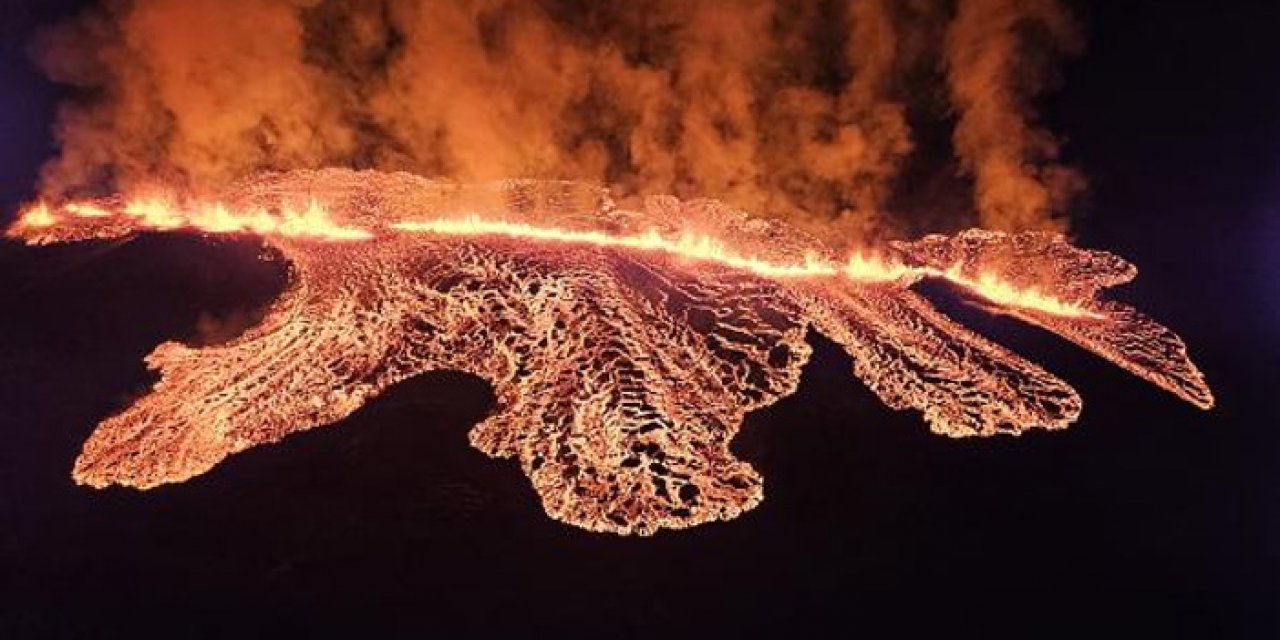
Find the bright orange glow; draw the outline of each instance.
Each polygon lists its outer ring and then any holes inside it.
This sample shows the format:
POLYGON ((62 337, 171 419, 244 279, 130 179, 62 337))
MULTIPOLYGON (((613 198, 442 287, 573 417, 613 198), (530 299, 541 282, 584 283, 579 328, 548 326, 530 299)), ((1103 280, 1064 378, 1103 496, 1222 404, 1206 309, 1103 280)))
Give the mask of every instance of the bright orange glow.
MULTIPOLYGON (((494 235, 540 242, 568 243, 666 253, 681 258, 715 263, 774 279, 786 279, 839 276, 862 282, 913 281, 922 277, 941 277, 961 286, 998 306, 1028 309, 1069 317, 1101 317, 1081 305, 1057 299, 1036 289, 1016 287, 993 273, 982 273, 975 277, 965 276, 958 267, 945 270, 910 266, 898 260, 854 252, 843 264, 811 254, 802 262, 786 264, 740 252, 712 236, 688 233, 669 238, 654 230, 636 234, 615 235, 599 231, 566 229, 520 222, 486 219, 474 214, 462 217, 391 222, 387 227, 391 232, 436 234, 453 236, 494 235)), ((275 214, 262 207, 238 211, 216 201, 181 207, 165 196, 129 199, 119 209, 122 216, 101 205, 88 202, 69 202, 59 209, 75 218, 105 220, 124 217, 140 230, 165 230, 188 229, 210 234, 250 233, 264 236, 341 241, 369 240, 375 237, 374 231, 339 223, 323 205, 313 198, 301 210, 286 203, 275 214)), ((47 203, 38 203, 25 209, 18 226, 45 230, 61 222, 47 203)))
POLYGON ((177 212, 173 204, 162 198, 147 198, 128 201, 123 208, 124 213, 137 219, 139 226, 144 229, 158 229, 163 230, 180 228, 187 225, 187 221, 177 212))
POLYGON ((736 252, 715 238, 706 235, 686 234, 673 238, 666 238, 654 230, 632 235, 613 235, 596 231, 583 231, 531 225, 526 223, 482 219, 474 214, 463 218, 397 222, 391 225, 392 229, 405 232, 450 235, 493 235, 549 242, 558 242, 661 252, 688 259, 713 262, 772 278, 793 278, 837 275, 839 268, 833 263, 827 263, 814 258, 799 264, 781 264, 736 252))
POLYGON ((851 279, 859 281, 890 281, 913 280, 923 274, 923 270, 913 268, 895 260, 888 260, 875 256, 870 256, 855 252, 848 259, 842 271, 843 275, 851 279))
POLYGON ((1035 310, 1061 316, 1103 318, 1102 314, 1092 312, 1080 305, 1063 301, 1032 288, 1020 289, 1001 279, 993 273, 987 272, 980 273, 977 277, 965 277, 958 265, 937 274, 942 277, 979 295, 987 300, 1000 306, 1035 310))
POLYGON ((71 202, 62 208, 69 213, 76 216, 93 218, 108 217, 113 214, 106 209, 92 204, 71 202))
POLYGON ((15 227, 20 228, 46 228, 54 226, 58 222, 48 205, 42 202, 30 205, 22 210, 15 227))
POLYGON ((1078 305, 1062 301, 1033 289, 1020 289, 990 273, 984 273, 975 278, 964 277, 958 268, 945 271, 907 266, 900 262, 858 253, 852 254, 844 265, 812 256, 800 264, 782 264, 739 253, 710 236, 690 234, 667 238, 654 231, 631 235, 612 235, 596 231, 570 230, 497 220, 488 220, 472 215, 461 218, 398 222, 391 225, 392 229, 408 232, 450 235, 493 235, 541 241, 572 243, 662 252, 689 259, 713 262, 775 279, 839 276, 862 282, 881 282, 908 281, 928 276, 945 278, 1000 306, 1023 308, 1069 317, 1101 317, 1078 305))
MULTIPOLYGON (((311 199, 304 210, 295 210, 287 206, 283 210, 283 214, 278 226, 273 231, 287 237, 316 238, 331 240, 361 240, 373 238, 373 234, 365 230, 343 226, 334 221, 329 212, 318 201, 311 199)), ((258 212, 255 216, 249 219, 246 224, 264 224, 270 217, 264 217, 263 212, 258 212)), ((248 227, 258 233, 264 233, 260 228, 248 227)))
POLYGON ((150 196, 130 199, 114 209, 90 202, 69 202, 56 209, 43 202, 28 206, 19 218, 18 227, 49 229, 66 220, 54 213, 65 213, 71 218, 126 222, 134 229, 163 231, 187 229, 210 234, 252 233, 259 235, 339 241, 365 240, 374 237, 369 231, 339 224, 321 204, 313 199, 300 209, 284 202, 275 214, 262 207, 238 211, 218 202, 200 203, 185 206, 176 204, 174 199, 161 196, 150 196))

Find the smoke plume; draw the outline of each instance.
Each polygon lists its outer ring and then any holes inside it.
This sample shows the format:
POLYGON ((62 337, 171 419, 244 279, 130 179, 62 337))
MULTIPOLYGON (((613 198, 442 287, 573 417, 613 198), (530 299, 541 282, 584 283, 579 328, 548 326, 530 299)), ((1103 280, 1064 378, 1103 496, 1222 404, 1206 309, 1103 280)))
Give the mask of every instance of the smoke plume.
POLYGON ((1048 131, 1036 127, 1028 100, 1044 88, 1049 75, 1045 66, 1055 53, 1075 51, 1079 45, 1075 25, 1055 0, 963 0, 946 34, 945 55, 950 93, 959 115, 953 142, 958 156, 975 177, 974 198, 982 226, 1004 229, 1060 229, 1066 222, 1058 217, 1070 197, 1081 187, 1081 178, 1073 171, 1057 165, 1058 143, 1048 131))
POLYGON ((1054 0, 636 0, 614 4, 575 0, 238 0, 113 0, 45 34, 36 42, 36 55, 52 79, 77 89, 59 114, 56 133, 61 152, 44 168, 42 190, 50 196, 177 185, 196 192, 214 190, 253 171, 331 166, 391 169, 477 181, 514 177, 561 178, 605 183, 621 194, 665 193, 718 198, 755 212, 787 217, 825 235, 852 240, 913 229, 912 211, 894 210, 894 194, 911 187, 903 178, 913 161, 913 131, 954 125, 955 169, 972 178, 974 211, 953 214, 955 226, 974 222, 1000 229, 1059 228, 1079 177, 1057 164, 1058 144, 1036 121, 1031 100, 1047 86, 1056 56, 1078 49, 1077 29, 1054 0), (951 108, 934 108, 941 95, 951 108))

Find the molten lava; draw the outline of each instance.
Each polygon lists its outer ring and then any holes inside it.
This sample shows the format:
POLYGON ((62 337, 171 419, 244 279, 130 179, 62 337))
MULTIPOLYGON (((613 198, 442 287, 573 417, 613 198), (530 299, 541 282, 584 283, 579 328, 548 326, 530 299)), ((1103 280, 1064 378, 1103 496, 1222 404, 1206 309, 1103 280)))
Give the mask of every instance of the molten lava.
POLYGON ((291 285, 258 325, 226 344, 196 348, 172 342, 159 345, 146 361, 161 377, 151 392, 99 425, 75 463, 75 480, 98 487, 114 483, 147 488, 200 475, 234 452, 341 419, 398 381, 433 369, 463 370, 493 385, 498 408, 470 433, 472 444, 492 456, 517 458, 552 517, 593 530, 643 534, 734 517, 762 500, 761 477, 727 448, 745 414, 793 392, 810 351, 804 336, 811 327, 843 346, 854 359, 854 371, 888 406, 918 409, 935 432, 951 436, 1017 434, 1031 427, 1062 428, 1077 418, 1082 402, 1071 387, 1039 367, 958 325, 909 287, 922 278, 943 278, 974 294, 986 306, 1056 333, 1203 408, 1214 398, 1177 335, 1127 306, 1098 298, 1101 289, 1130 280, 1137 270, 1113 254, 1074 248, 1059 236, 975 231, 897 243, 880 253, 840 257, 818 242, 780 223, 754 219, 715 202, 649 197, 639 211, 620 209, 604 191, 570 183, 521 181, 466 187, 400 174, 327 170, 265 175, 235 187, 213 202, 185 202, 169 196, 36 205, 25 209, 7 234, 33 244, 119 237, 147 230, 258 234, 293 264, 291 285))

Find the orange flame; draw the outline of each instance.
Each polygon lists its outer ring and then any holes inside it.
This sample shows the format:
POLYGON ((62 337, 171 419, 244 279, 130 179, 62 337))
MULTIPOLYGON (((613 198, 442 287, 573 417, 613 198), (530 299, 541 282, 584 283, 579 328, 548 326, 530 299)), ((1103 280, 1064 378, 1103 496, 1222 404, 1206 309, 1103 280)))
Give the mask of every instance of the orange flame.
POLYGON ((125 214, 136 218, 140 227, 147 229, 174 229, 186 226, 186 221, 175 210, 175 208, 168 200, 157 198, 155 199, 143 199, 130 201, 122 208, 125 214))
POLYGON ((112 216, 111 212, 99 206, 92 204, 71 202, 62 208, 69 213, 76 216, 90 218, 102 218, 112 216))
MULTIPOLYGON (((862 282, 912 282, 923 277, 940 277, 962 286, 998 306, 1027 309, 1068 317, 1101 317, 1079 304, 1061 300, 1032 288, 1020 288, 987 271, 972 277, 964 275, 958 266, 945 271, 907 265, 897 260, 861 253, 851 254, 844 263, 808 254, 803 262, 786 264, 739 252, 710 235, 687 233, 671 238, 652 230, 636 234, 617 235, 599 231, 567 229, 512 221, 486 219, 474 214, 459 218, 399 221, 387 225, 393 233, 427 233, 456 236, 493 235, 542 242, 568 243, 666 253, 681 258, 715 263, 774 279, 843 277, 862 282)), ((20 236, 23 230, 48 230, 61 223, 64 217, 100 220, 124 219, 138 229, 165 231, 187 229, 209 234, 250 234, 330 241, 356 241, 373 239, 375 234, 367 229, 341 223, 319 202, 312 198, 301 210, 284 203, 275 214, 263 208, 236 210, 217 202, 180 206, 172 198, 151 196, 126 200, 117 213, 99 204, 88 202, 69 202, 56 209, 43 202, 26 207, 10 233, 20 236)))
POLYGON ((856 252, 849 257, 845 266, 842 271, 843 275, 851 279, 861 281, 881 282, 892 281, 912 281, 918 278, 923 272, 895 260, 889 260, 876 256, 871 256, 856 252))
POLYGON ((301 210, 285 203, 276 214, 262 208, 240 211, 218 202, 182 206, 165 196, 148 196, 128 200, 115 211, 98 204, 87 202, 68 202, 55 209, 44 201, 24 208, 9 235, 21 235, 22 231, 50 229, 67 219, 99 219, 105 221, 125 221, 138 230, 169 231, 187 229, 209 234, 250 233, 265 236, 278 235, 283 237, 343 241, 371 239, 374 235, 366 230, 339 224, 318 201, 310 200, 301 210))
POLYGON ((449 235, 496 235, 530 240, 584 244, 668 253, 679 257, 716 263, 775 279, 839 276, 862 282, 910 282, 926 276, 941 277, 970 290, 997 305, 1030 309, 1052 314, 1073 317, 1101 317, 1076 304, 1060 300, 1034 289, 1019 288, 1001 279, 995 273, 985 272, 974 278, 964 277, 958 267, 944 272, 859 253, 852 254, 843 265, 811 255, 801 264, 783 264, 736 252, 714 237, 687 233, 672 239, 651 230, 641 234, 613 235, 596 231, 586 231, 537 226, 526 223, 484 219, 474 214, 458 219, 438 219, 392 223, 391 228, 397 231, 449 235))
POLYGON ((26 206, 20 213, 14 228, 19 230, 25 228, 47 228, 55 226, 58 221, 46 203, 41 202, 26 206))
POLYGON ((1000 279, 995 273, 983 272, 974 277, 968 277, 963 274, 960 265, 956 265, 945 271, 935 273, 939 276, 965 288, 1000 306, 1035 310, 1060 316, 1102 318, 1102 314, 1092 312, 1079 304, 1065 301, 1044 293, 1034 288, 1019 288, 1006 281, 1000 279))
POLYGON ((736 252, 714 237, 698 234, 683 234, 673 239, 665 237, 653 229, 640 234, 612 235, 604 232, 576 230, 538 226, 525 223, 484 219, 474 214, 458 219, 441 219, 398 222, 390 226, 397 231, 451 235, 494 235, 531 240, 580 244, 661 252, 684 258, 718 263, 733 268, 748 271, 770 278, 792 278, 836 275, 840 270, 833 264, 821 261, 814 255, 801 264, 783 264, 736 252))

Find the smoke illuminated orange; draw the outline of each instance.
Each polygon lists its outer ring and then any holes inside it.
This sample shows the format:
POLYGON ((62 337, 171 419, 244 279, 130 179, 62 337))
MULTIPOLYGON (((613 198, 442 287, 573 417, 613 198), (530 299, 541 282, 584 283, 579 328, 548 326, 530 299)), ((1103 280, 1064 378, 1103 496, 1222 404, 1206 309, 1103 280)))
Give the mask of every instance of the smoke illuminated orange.
POLYGON ((190 203, 173 196, 30 206, 6 233, 32 244, 122 237, 145 230, 258 235, 291 263, 292 283, 258 325, 228 343, 197 348, 172 342, 160 345, 146 360, 161 375, 153 390, 98 426, 76 463, 73 475, 82 484, 152 487, 201 475, 232 453, 342 419, 393 384, 426 371, 448 369, 475 374, 492 384, 498 406, 471 434, 472 444, 494 457, 517 458, 551 516, 591 530, 644 534, 734 517, 762 500, 762 479, 728 447, 745 414, 793 392, 810 351, 804 337, 812 328, 850 353, 856 373, 887 406, 916 409, 935 432, 954 437, 1020 433, 1032 427, 1062 428, 1077 419, 1082 403, 1073 388, 1036 365, 957 324, 911 288, 921 278, 943 278, 971 292, 987 307, 1052 331, 1202 408, 1214 399, 1177 335, 1126 305, 1098 298, 1100 290, 1134 277, 1133 267, 1114 255, 1075 248, 1058 235, 975 231, 898 243, 842 259, 823 244, 777 222, 760 221, 715 202, 649 198, 639 210, 619 209, 602 190, 570 183, 519 181, 469 187, 401 174, 328 170, 269 174, 244 182, 214 201, 190 203))

